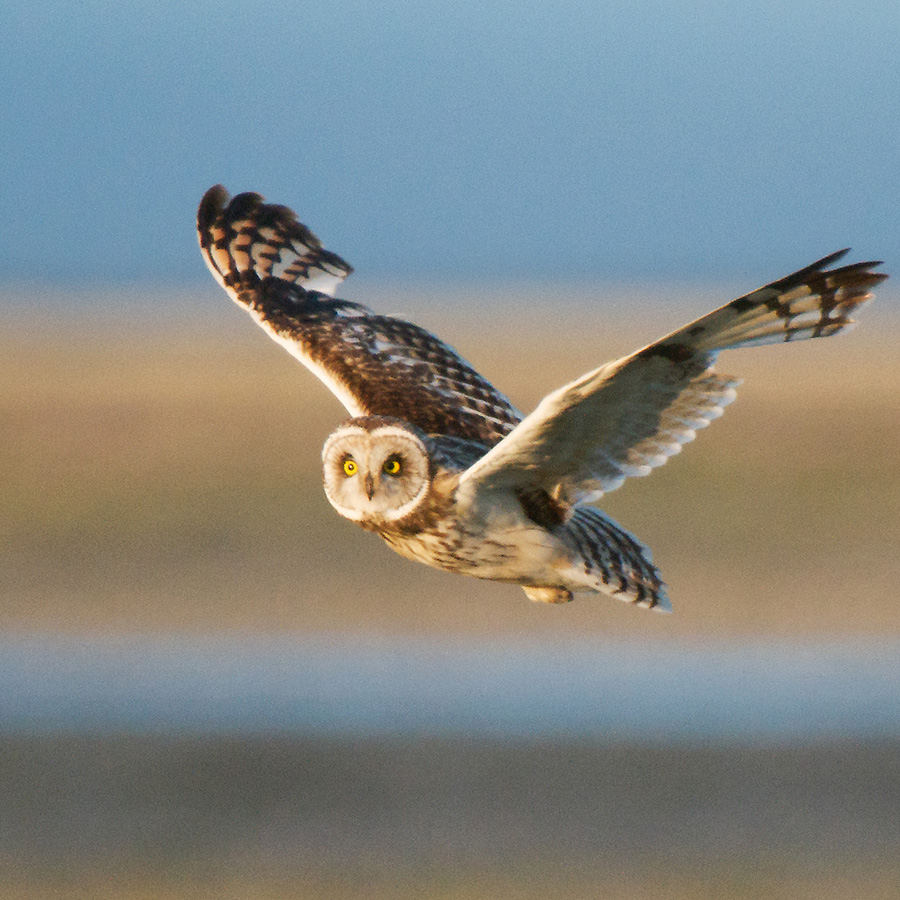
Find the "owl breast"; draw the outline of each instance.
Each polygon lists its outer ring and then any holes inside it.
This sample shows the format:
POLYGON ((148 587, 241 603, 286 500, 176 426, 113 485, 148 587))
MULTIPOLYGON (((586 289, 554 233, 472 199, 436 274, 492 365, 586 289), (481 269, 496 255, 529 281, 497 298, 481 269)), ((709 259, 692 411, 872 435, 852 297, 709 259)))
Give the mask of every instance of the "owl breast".
POLYGON ((439 490, 434 492, 436 502, 428 505, 428 510, 406 528, 380 529, 379 534, 394 551, 406 558, 451 572, 492 580, 529 585, 539 578, 555 577, 556 564, 570 555, 558 537, 527 519, 513 497, 507 505, 495 499, 492 508, 485 517, 470 509, 460 509, 451 494, 442 504, 439 490))

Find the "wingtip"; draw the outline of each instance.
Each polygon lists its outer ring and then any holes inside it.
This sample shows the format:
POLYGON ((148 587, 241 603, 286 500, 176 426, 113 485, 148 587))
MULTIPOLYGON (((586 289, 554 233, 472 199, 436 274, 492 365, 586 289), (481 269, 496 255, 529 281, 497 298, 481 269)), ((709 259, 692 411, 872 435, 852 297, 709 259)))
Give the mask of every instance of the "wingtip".
POLYGON ((222 184, 216 184, 206 191, 198 207, 197 220, 198 230, 202 233, 206 231, 225 208, 231 196, 222 184))
MULTIPOLYGON (((850 272, 854 271, 865 272, 873 279, 873 283, 878 283, 885 280, 889 277, 887 273, 877 273, 868 271, 884 264, 884 260, 866 260, 848 264, 834 270, 828 270, 826 274, 833 272, 850 272)), ((849 253, 851 248, 848 247, 828 255, 814 263, 808 268, 820 271, 825 269, 832 264, 842 259, 849 253)))
POLYGON ((851 251, 851 247, 845 247, 824 256, 809 266, 809 268, 815 267, 819 269, 823 269, 847 256, 851 251))
POLYGON ((810 273, 821 271, 842 259, 851 251, 851 247, 847 247, 838 250, 823 257, 801 270, 801 272, 810 273))

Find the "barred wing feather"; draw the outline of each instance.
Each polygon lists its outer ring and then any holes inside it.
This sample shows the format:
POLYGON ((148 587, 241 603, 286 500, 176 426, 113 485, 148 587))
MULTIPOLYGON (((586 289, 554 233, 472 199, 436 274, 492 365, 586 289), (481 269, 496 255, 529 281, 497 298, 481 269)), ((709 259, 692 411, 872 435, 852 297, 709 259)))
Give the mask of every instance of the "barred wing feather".
POLYGON ((323 381, 353 416, 378 415, 404 419, 426 432, 471 440, 491 447, 510 432, 522 417, 513 405, 451 348, 429 332, 404 320, 377 314, 362 305, 332 298, 332 293, 352 268, 340 257, 323 249, 317 238, 284 206, 266 204, 260 194, 244 193, 231 198, 219 184, 205 194, 198 211, 198 233, 202 254, 212 273, 237 304, 245 308, 268 333, 323 381))
POLYGON ((506 437, 462 476, 465 491, 497 487, 543 489, 563 503, 589 502, 620 486, 627 477, 644 476, 678 452, 733 401, 738 380, 715 373, 713 366, 720 350, 835 335, 854 325, 851 313, 871 298, 870 289, 888 276, 871 271, 879 262, 861 262, 830 270, 825 268, 848 252, 842 250, 780 280, 737 299, 635 353, 608 364, 551 393, 506 437))

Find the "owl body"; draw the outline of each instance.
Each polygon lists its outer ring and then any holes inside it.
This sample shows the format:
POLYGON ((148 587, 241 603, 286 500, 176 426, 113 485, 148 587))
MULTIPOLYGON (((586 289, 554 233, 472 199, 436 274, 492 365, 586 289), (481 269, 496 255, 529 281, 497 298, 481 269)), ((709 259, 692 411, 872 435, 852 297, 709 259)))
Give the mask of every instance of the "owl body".
POLYGON ((383 417, 358 417, 345 422, 326 442, 323 449, 324 488, 327 498, 338 512, 379 535, 401 556, 450 571, 493 579, 505 573, 510 581, 519 582, 521 576, 504 568, 514 556, 513 549, 536 526, 523 518, 519 505, 494 496, 489 503, 459 494, 461 475, 486 452, 486 448, 473 442, 429 436, 402 420, 383 417), (490 542, 483 540, 486 533, 492 534, 490 542))
POLYGON ((838 252, 734 300, 633 353, 595 369, 547 395, 533 412, 524 416, 452 348, 418 326, 330 296, 352 267, 321 244, 287 207, 267 204, 257 193, 230 197, 220 185, 206 193, 198 211, 198 235, 205 260, 216 281, 279 343, 322 380, 353 416, 326 440, 322 457, 326 498, 340 515, 381 537, 400 555, 444 570, 522 586, 531 600, 565 602, 577 591, 604 593, 657 611, 670 609, 666 588, 647 547, 592 504, 631 477, 644 476, 676 454, 733 401, 739 381, 714 369, 720 351, 837 335, 853 326, 852 313, 871 298, 871 289, 888 276, 872 271, 878 262, 861 262, 829 268, 849 251, 838 252))
MULTIPOLYGON (((518 496, 508 492, 498 492, 485 503, 483 498, 472 504, 457 488, 446 503, 442 497, 436 504, 445 511, 445 515, 420 519, 413 514, 409 528, 401 522, 397 526, 374 529, 399 555, 446 571, 523 586, 529 598, 554 603, 571 601, 573 592, 582 591, 628 595, 635 602, 648 604, 654 590, 659 591, 661 583, 648 550, 628 533, 597 510, 577 511, 569 520, 541 523, 530 517, 518 496), (595 545, 600 539, 616 550, 603 554, 595 545)), ((667 606, 664 596, 657 596, 652 604, 667 606)), ((423 502, 430 505, 434 498, 425 496, 423 502)))
POLYGON ((530 597, 548 602, 565 602, 578 590, 639 592, 638 601, 647 601, 659 580, 646 549, 625 531, 594 509, 569 510, 542 491, 523 492, 501 486, 489 491, 468 491, 464 476, 474 463, 485 456, 486 448, 474 442, 428 436, 407 422, 386 417, 362 417, 349 420, 327 439, 323 451, 324 486, 327 498, 339 513, 381 536, 400 556, 451 572, 523 586, 530 597), (603 555, 588 549, 599 537, 616 551, 604 561, 603 555))
MULTIPOLYGON (((401 555, 447 571, 493 580, 524 585, 553 583, 560 578, 552 566, 566 555, 564 544, 557 535, 529 520, 514 497, 495 497, 490 509, 460 501, 457 488, 447 504, 437 501, 446 511, 445 515, 432 518, 423 527, 405 528, 384 528, 379 531, 380 536, 401 555)), ((433 502, 429 496, 425 502, 433 502)))

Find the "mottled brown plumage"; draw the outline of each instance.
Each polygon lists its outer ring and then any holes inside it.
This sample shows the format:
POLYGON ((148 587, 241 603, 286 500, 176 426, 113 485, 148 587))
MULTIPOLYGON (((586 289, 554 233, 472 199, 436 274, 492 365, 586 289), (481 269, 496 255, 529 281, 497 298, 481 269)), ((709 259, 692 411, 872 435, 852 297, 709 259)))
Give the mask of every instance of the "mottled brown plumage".
POLYGON ((426 330, 406 321, 376 314, 360 304, 331 298, 330 291, 352 268, 339 257, 321 249, 317 238, 285 207, 265 204, 259 194, 241 193, 230 200, 221 186, 215 186, 204 196, 198 215, 199 240, 208 264, 224 288, 274 336, 323 379, 354 414, 399 417, 428 433, 448 435, 493 445, 509 432, 521 417, 514 407, 451 348, 426 330))

